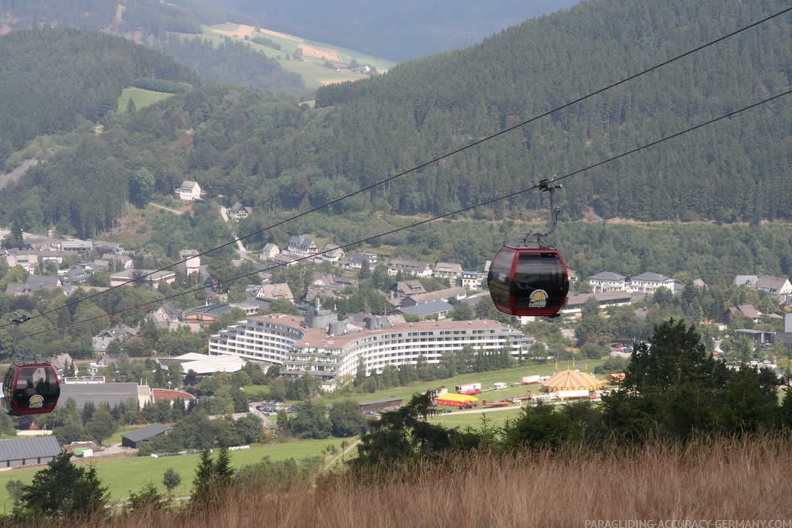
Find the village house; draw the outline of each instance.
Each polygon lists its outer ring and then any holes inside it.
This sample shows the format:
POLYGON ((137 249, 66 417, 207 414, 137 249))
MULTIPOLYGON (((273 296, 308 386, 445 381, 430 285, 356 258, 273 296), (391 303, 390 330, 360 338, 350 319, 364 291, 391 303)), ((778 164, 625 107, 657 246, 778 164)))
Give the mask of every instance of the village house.
POLYGON ((744 319, 755 323, 758 322, 762 314, 754 306, 747 304, 743 304, 741 305, 729 307, 723 314, 723 321, 727 324, 744 319))
POLYGON ((34 253, 24 252, 20 252, 15 249, 11 249, 6 256, 6 262, 9 268, 13 268, 18 266, 30 274, 35 274, 38 267, 39 261, 38 255, 34 253))
POLYGON ((197 182, 189 180, 184 180, 179 188, 175 190, 176 194, 180 200, 187 201, 191 201, 200 200, 202 195, 202 191, 200 186, 197 182))
POLYGON ((25 282, 22 291, 23 294, 33 293, 39 291, 53 291, 58 289, 62 289, 62 283, 58 277, 35 275, 29 275, 25 282))
POLYGON ((426 278, 431 277, 433 271, 431 265, 427 262, 414 260, 397 259, 387 262, 387 272, 389 276, 395 276, 400 272, 406 277, 419 277, 426 278))
POLYGON ((647 294, 636 292, 622 291, 611 291, 590 293, 572 294, 568 296, 567 303, 561 311, 562 315, 573 317, 577 317, 581 315, 583 306, 592 298, 596 301, 600 310, 603 311, 611 307, 630 305, 645 299, 647 294))
POLYGON ((200 275, 201 260, 199 251, 192 249, 187 249, 179 251, 179 258, 182 262, 182 266, 188 276, 193 275, 200 275))
POLYGON ((285 299, 291 302, 294 302, 294 297, 287 283, 280 283, 276 284, 263 284, 256 294, 256 299, 273 301, 279 299, 285 299))
POLYGON ((105 354, 111 342, 118 340, 121 343, 137 335, 137 330, 126 325, 115 325, 117 326, 102 330, 99 333, 92 337, 92 349, 95 354, 105 354))
POLYGON ((396 298, 403 298, 412 295, 417 295, 427 293, 421 282, 416 280, 408 280, 406 281, 398 281, 391 287, 391 291, 396 298))
POLYGON ((487 278, 487 272, 473 271, 463 271, 461 279, 462 287, 471 290, 481 290, 487 278))
POLYGON ((757 290, 766 292, 774 296, 780 296, 792 294, 792 285, 786 277, 779 277, 767 275, 759 275, 755 288, 757 290))
POLYGON ((261 250, 259 256, 260 260, 267 261, 274 260, 276 256, 280 254, 280 250, 276 244, 272 243, 267 243, 261 250))
POLYGON ((321 258, 326 261, 335 263, 343 259, 345 254, 343 249, 337 245, 328 243, 324 248, 321 255, 321 258))
POLYGON ((236 202, 232 207, 227 210, 228 216, 232 219, 238 221, 242 220, 248 217, 252 212, 252 208, 248 206, 244 206, 241 202, 236 202))
POLYGON ((441 301, 448 303, 452 301, 458 301, 463 299, 467 296, 467 292, 464 288, 458 287, 454 287, 420 294, 413 294, 406 296, 399 305, 403 308, 432 302, 441 301))
POLYGON ((661 287, 666 288, 673 293, 675 290, 676 281, 661 274, 650 272, 645 272, 631 278, 626 284, 627 291, 634 292, 638 292, 653 295, 661 287))
POLYGON ((287 249, 288 253, 301 257, 305 257, 314 255, 318 252, 318 248, 314 241, 309 237, 305 235, 300 235, 298 236, 291 236, 289 239, 287 249))
POLYGON ((368 262, 369 269, 373 269, 377 265, 378 261, 378 255, 371 253, 353 253, 350 257, 348 262, 347 267, 351 269, 361 269, 364 262, 368 262))
POLYGON ((170 331, 176 330, 180 325, 181 310, 180 310, 170 302, 165 302, 156 309, 146 315, 146 319, 154 323, 157 328, 170 331))
POLYGON ((457 280, 460 279, 463 273, 462 267, 459 263, 437 262, 433 271, 433 278, 449 279, 453 286, 457 280))

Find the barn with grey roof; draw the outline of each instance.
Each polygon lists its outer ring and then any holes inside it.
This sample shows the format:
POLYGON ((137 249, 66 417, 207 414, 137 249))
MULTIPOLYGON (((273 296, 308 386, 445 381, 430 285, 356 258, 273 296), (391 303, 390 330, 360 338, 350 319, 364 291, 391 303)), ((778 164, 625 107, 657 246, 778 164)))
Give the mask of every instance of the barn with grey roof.
POLYGON ((63 451, 56 437, 52 436, 40 436, 41 437, 7 439, 0 441, 0 468, 6 468, 47 464, 63 451))
POLYGON ((122 435, 122 446, 133 448, 140 448, 144 442, 156 437, 167 434, 173 427, 159 423, 154 423, 122 435))

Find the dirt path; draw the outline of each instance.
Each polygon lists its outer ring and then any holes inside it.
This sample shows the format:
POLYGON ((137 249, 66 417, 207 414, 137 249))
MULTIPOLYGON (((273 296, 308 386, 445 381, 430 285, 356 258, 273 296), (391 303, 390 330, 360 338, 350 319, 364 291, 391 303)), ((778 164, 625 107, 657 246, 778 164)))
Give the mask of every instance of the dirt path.
POLYGON ((166 207, 158 204, 152 203, 150 203, 151 206, 171 212, 178 215, 182 215, 187 209, 179 210, 166 207))

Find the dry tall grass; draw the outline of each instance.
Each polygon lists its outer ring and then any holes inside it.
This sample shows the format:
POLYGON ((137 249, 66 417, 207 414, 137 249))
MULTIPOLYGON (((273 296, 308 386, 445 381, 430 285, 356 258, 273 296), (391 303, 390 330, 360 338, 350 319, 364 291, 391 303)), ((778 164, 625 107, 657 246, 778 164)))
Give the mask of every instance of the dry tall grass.
POLYGON ((383 482, 355 482, 342 474, 322 478, 318 483, 302 482, 283 492, 247 489, 231 492, 216 509, 196 515, 183 510, 137 514, 84 524, 94 528, 117 527, 256 527, 389 528, 587 526, 586 520, 763 520, 792 519, 792 443, 789 438, 761 437, 752 439, 700 441, 683 448, 654 445, 639 450, 598 453, 573 448, 562 454, 542 453, 502 459, 483 454, 463 456, 439 465, 426 465, 415 473, 394 475, 383 482))

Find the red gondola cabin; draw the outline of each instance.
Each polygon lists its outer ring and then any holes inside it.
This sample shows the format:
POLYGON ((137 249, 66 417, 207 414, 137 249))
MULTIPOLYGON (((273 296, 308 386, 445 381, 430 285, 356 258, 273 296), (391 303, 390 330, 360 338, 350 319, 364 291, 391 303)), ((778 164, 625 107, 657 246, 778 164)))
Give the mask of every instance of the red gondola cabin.
POLYGON ((491 263, 488 275, 488 286, 493 302, 499 311, 516 316, 533 316, 556 317, 566 303, 569 287, 568 270, 561 254, 556 249, 538 246, 529 246, 506 243, 497 252, 491 263))
POLYGON ((13 362, 6 373, 3 384, 3 392, 5 409, 8 415, 22 415, 51 413, 55 408, 60 394, 60 388, 57 374, 54 368, 48 363, 23 363, 13 362))

